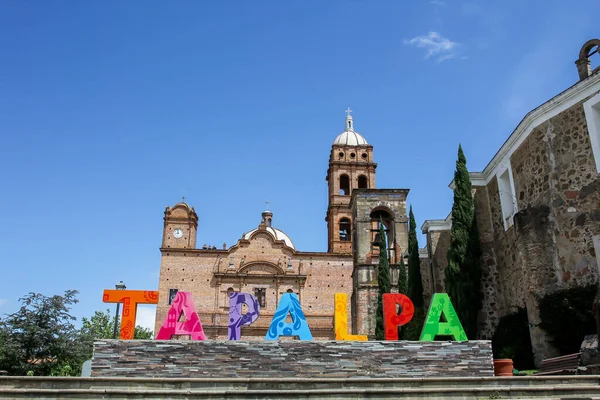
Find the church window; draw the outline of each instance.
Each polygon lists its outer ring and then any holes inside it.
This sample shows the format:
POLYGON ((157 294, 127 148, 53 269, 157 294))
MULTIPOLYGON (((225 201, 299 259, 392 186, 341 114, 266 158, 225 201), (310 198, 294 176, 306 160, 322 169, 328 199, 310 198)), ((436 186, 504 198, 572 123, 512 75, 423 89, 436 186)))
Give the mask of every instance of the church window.
POLYGON ((355 153, 351 153, 350 156, 351 158, 355 158, 356 156, 356 154, 355 153))
POLYGON ((498 187, 502 212, 503 218, 503 222, 505 230, 509 229, 513 224, 513 218, 517 211, 517 206, 514 185, 512 173, 512 169, 509 162, 507 169, 502 174, 498 175, 498 187))
POLYGON ((600 94, 598 94, 593 97, 584 103, 584 110, 593 154, 597 171, 600 172, 600 94))
POLYGON ((362 156, 362 159, 366 160, 368 158, 368 154, 366 153, 362 153, 361 158, 362 156))
POLYGON ((368 188, 368 181, 366 176, 362 175, 361 174, 358 178, 358 188, 368 188))
POLYGON ((293 293, 295 292, 291 289, 289 289, 285 292, 289 293, 293 293))
POLYGON ((177 293, 178 293, 178 289, 170 289, 169 292, 168 304, 171 305, 175 298, 177 293))
POLYGON ((344 158, 344 154, 343 152, 339 152, 338 155, 339 158, 342 159, 344 158))
POLYGON ((343 218, 340 220, 339 227, 339 233, 340 241, 350 241, 351 239, 351 221, 347 218, 343 218))
POLYGON ((261 308, 266 306, 266 289, 264 288, 255 288, 254 290, 254 294, 261 308))
POLYGON ((344 174, 340 176, 340 195, 349 195, 350 193, 350 181, 348 175, 344 174))

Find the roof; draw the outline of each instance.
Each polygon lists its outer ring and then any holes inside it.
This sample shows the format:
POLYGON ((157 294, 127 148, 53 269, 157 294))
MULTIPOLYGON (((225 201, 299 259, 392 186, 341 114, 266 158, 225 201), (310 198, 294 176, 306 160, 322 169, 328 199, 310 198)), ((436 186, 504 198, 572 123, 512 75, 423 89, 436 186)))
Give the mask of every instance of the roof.
MULTIPOLYGON (((266 227, 265 230, 269 232, 277 240, 283 240, 287 246, 295 250, 295 246, 287 234, 279 229, 270 227, 266 227)), ((253 234, 260 229, 256 228, 244 234, 243 239, 249 240, 253 234)))
POLYGON ((355 146, 366 145, 368 144, 364 137, 358 133, 353 131, 345 131, 338 135, 334 142, 334 145, 342 145, 355 146))

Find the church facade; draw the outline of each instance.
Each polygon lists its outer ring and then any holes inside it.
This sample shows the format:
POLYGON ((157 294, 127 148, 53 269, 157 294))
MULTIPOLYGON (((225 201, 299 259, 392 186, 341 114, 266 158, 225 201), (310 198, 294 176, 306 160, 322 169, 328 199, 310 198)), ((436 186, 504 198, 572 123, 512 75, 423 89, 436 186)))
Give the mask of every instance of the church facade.
POLYGON ((313 252, 297 249, 289 236, 277 226, 275 216, 267 209, 257 220, 258 226, 248 231, 230 248, 196 248, 198 217, 193 207, 183 202, 165 208, 159 284, 159 301, 156 318, 156 333, 164 320, 171 303, 178 291, 191 292, 208 339, 226 339, 228 333, 229 293, 233 291, 253 294, 260 304, 260 317, 252 325, 242 327, 242 340, 263 339, 283 293, 296 293, 299 299, 314 338, 318 340, 334 339, 334 293, 347 293, 347 311, 351 319, 348 323, 350 333, 374 336, 378 288, 376 279, 379 248, 375 245, 380 223, 384 224, 391 268, 391 282, 396 282, 401 254, 407 248, 408 228, 406 210, 407 189, 376 189, 376 165, 373 155, 373 147, 354 128, 354 121, 348 109, 344 131, 337 136, 331 148, 327 173, 328 191, 328 205, 326 213, 328 252, 313 252))

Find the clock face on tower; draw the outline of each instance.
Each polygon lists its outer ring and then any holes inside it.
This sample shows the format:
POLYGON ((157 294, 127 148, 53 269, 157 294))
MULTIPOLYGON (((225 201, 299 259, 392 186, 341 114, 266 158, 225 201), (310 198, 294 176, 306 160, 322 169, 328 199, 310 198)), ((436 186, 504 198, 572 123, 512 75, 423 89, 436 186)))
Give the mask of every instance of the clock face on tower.
POLYGON ((183 230, 179 228, 176 228, 173 232, 173 236, 177 239, 183 237, 183 230))

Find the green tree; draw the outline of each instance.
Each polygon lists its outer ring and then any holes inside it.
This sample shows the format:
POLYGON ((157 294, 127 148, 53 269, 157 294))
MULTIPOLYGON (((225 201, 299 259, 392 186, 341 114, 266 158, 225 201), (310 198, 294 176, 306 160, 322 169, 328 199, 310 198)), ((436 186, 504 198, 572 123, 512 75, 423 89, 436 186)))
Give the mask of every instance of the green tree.
MULTIPOLYGON (((83 317, 82 320, 82 331, 86 334, 93 337, 95 339, 112 339, 114 334, 115 317, 108 308, 106 311, 96 311, 90 319, 83 317)), ((134 339, 152 339, 153 331, 147 328, 137 325, 134 331, 134 339)), ((116 325, 120 327, 120 317, 116 325)))
MULTIPOLYGON (((408 287, 406 266, 404 262, 404 258, 402 254, 400 254, 400 260, 398 276, 398 292, 403 294, 407 294, 408 287)), ((404 338, 405 326, 398 326, 398 336, 401 340, 404 338)))
POLYGON ((376 340, 385 340, 385 336, 383 322, 383 294, 391 292, 389 264, 386 241, 386 236, 383 223, 381 219, 380 223, 379 236, 379 241, 378 245, 380 250, 378 269, 378 285, 379 291, 376 318, 376 333, 375 331, 376 340))
MULTIPOLYGON (((115 322, 115 317, 108 308, 106 311, 97 311, 89 318, 82 317, 81 338, 85 352, 85 359, 91 359, 93 352, 93 341, 100 339, 113 339, 115 322)), ((135 327, 134 334, 134 339, 152 339, 153 333, 151 330, 138 325, 135 327)))
POLYGON ((477 318, 481 305, 481 270, 480 259, 481 253, 471 183, 466 164, 466 160, 461 146, 459 144, 458 155, 454 177, 454 200, 452 210, 451 242, 447 253, 448 265, 445 271, 445 277, 446 289, 454 305, 463 326, 469 338, 475 338, 477 331, 477 318))
POLYGON ((409 255, 408 264, 408 295, 416 308, 423 307, 424 303, 423 294, 423 289, 420 264, 418 238, 417 240, 416 228, 416 224, 411 204, 409 216, 410 219, 409 224, 408 251, 409 255))
POLYGON ((147 328, 138 325, 138 326, 135 327, 134 332, 134 339, 144 340, 148 340, 153 338, 153 331, 147 328))
POLYGON ((115 317, 111 316, 111 312, 108 308, 105 312, 101 311, 97 311, 88 319, 85 317, 82 318, 82 332, 86 335, 88 335, 94 339, 108 339, 113 338, 115 317))
POLYGON ((398 292, 403 294, 407 294, 408 287, 406 266, 402 255, 400 255, 400 260, 398 278, 398 292))
POLYGON ((74 325, 75 317, 70 314, 71 307, 78 302, 76 290, 69 290, 62 296, 57 295, 48 297, 38 293, 31 293, 20 299, 21 305, 19 310, 0 321, 0 369, 5 370, 11 375, 45 375, 58 374, 58 371, 70 371, 74 374, 78 373, 84 360, 85 350, 82 346, 79 332, 74 325))

